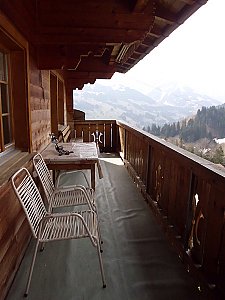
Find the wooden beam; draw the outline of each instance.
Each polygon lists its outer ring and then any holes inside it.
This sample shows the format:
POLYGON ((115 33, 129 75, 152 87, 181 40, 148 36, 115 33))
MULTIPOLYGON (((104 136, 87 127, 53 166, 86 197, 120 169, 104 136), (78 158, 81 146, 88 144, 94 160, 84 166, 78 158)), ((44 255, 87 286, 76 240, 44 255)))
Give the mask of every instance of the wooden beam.
POLYGON ((58 84, 57 77, 52 74, 51 72, 50 77, 50 101, 51 107, 50 105, 51 117, 51 132, 55 132, 54 133, 58 132, 58 102, 57 104, 58 96, 58 84))
POLYGON ((105 64, 102 59, 102 58, 87 56, 89 57, 84 57, 82 58, 80 63, 76 70, 79 72, 103 72, 107 73, 110 72, 110 73, 114 71, 114 67, 110 65, 105 64))
POLYGON ((30 39, 33 30, 35 26, 35 2, 30 0, 16 1, 16 5, 14 1, 2 0, 0 2, 1 8, 0 8, 4 13, 16 26, 22 34, 24 36, 28 39, 30 39))
POLYGON ((113 70, 114 71, 104 72, 84 72, 70 71, 66 70, 62 73, 64 73, 64 79, 66 80, 87 79, 91 78, 102 79, 111 78, 114 73, 115 69, 114 67, 113 70))
POLYGON ((75 69, 79 63, 80 62, 80 58, 79 56, 75 56, 71 58, 58 55, 55 53, 46 53, 46 55, 40 55, 40 53, 38 53, 37 60, 37 64, 39 69, 42 70, 54 70, 68 68, 75 69))
POLYGON ((177 22, 177 20, 178 16, 175 14, 171 12, 161 4, 159 2, 155 2, 156 9, 155 13, 155 17, 162 20, 166 22, 166 23, 171 25, 177 22))
POLYGON ((68 86, 73 89, 77 88, 82 89, 84 84, 90 83, 93 84, 96 80, 97 79, 110 79, 113 75, 115 72, 115 67, 109 66, 108 67, 107 72, 106 70, 101 72, 84 72, 64 70, 63 72, 63 76, 65 81, 66 86, 68 86))
POLYGON ((109 79, 113 76, 114 72, 114 71, 110 73, 111 72, 106 73, 102 72, 90 72, 84 73, 86 72, 80 72, 66 71, 65 79, 66 85, 73 89, 77 88, 82 89, 84 84, 90 83, 93 84, 96 80, 97 79, 109 79))
POLYGON ((70 29, 73 28, 80 28, 84 29, 89 28, 95 28, 96 30, 100 30, 104 28, 121 30, 124 29, 143 30, 143 31, 147 30, 151 27, 152 23, 151 17, 153 13, 153 6, 152 4, 146 13, 133 13, 121 14, 109 12, 105 12, 104 14, 94 13, 88 11, 81 14, 74 13, 70 11, 67 15, 61 11, 50 11, 46 13, 46 15, 41 17, 38 23, 39 25, 37 30, 41 32, 45 30, 49 30, 55 27, 58 28, 70 29))
POLYGON ((88 44, 105 43, 131 43, 138 40, 141 40, 149 30, 149 27, 146 31, 134 29, 110 29, 104 28, 97 30, 94 28, 72 28, 68 29, 62 28, 53 28, 45 32, 41 31, 33 36, 33 41, 35 45, 50 44, 54 45, 61 44, 69 44, 84 43, 88 44))
POLYGON ((76 69, 80 62, 82 57, 88 56, 91 52, 98 57, 100 57, 104 55, 106 48, 102 46, 98 45, 60 45, 42 45, 37 47, 37 57, 38 65, 39 69, 76 69))
POLYGON ((108 12, 116 12, 125 14, 126 13, 130 12, 130 5, 129 1, 107 0, 109 1, 95 0, 96 1, 90 0, 78 0, 74 1, 68 0, 60 1, 62 0, 38 0, 37 2, 37 6, 39 13, 48 11, 49 12, 59 11, 60 10, 67 14, 72 12, 76 14, 81 14, 81 15, 85 12, 89 11, 90 13, 94 13, 99 12, 96 14, 101 15, 108 12))
POLYGON ((37 6, 37 24, 36 33, 34 37, 34 43, 37 44, 50 43, 54 44, 58 42, 61 44, 71 41, 71 43, 81 42, 100 43, 98 42, 119 43, 130 43, 143 38, 145 34, 149 31, 154 21, 153 10, 154 8, 153 1, 147 0, 138 0, 134 9, 138 11, 130 12, 130 1, 115 1, 117 0, 101 2, 100 0, 94 1, 87 0, 82 2, 65 1, 67 2, 49 0, 47 1, 39 0, 37 6))
POLYGON ((156 38, 160 38, 158 37, 162 36, 163 32, 161 28, 160 27, 156 25, 156 22, 153 26, 153 27, 150 32, 148 32, 147 36, 151 36, 156 38))
MULTIPOLYGON (((136 0, 136 2, 133 9, 133 12, 140 13, 144 12, 144 11, 148 5, 150 1, 148 0, 136 0)), ((152 4, 152 1, 151 2, 152 4)))
POLYGON ((197 1, 195 0, 181 0, 182 2, 188 4, 188 5, 192 5, 197 4, 197 1))

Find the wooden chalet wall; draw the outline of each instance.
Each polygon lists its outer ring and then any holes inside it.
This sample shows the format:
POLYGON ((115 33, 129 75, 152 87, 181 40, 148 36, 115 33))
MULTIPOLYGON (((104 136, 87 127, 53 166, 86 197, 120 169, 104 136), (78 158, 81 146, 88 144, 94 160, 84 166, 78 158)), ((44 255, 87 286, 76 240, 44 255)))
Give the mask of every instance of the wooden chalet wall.
MULTIPOLYGON (((17 29, 0 11, 0 42, 4 41, 1 32, 16 44, 24 50, 24 59, 26 63, 23 89, 25 90, 23 94, 18 92, 16 96, 17 105, 15 108, 19 113, 15 112, 21 118, 21 102, 26 108, 26 114, 27 118, 26 123, 15 120, 15 130, 19 136, 28 135, 26 147, 23 150, 22 146, 17 149, 12 157, 0 157, 0 247, 0 300, 6 299, 5 298, 23 257, 30 239, 31 232, 28 225, 25 215, 13 191, 10 180, 11 175, 18 169, 23 166, 27 167, 32 174, 33 170, 32 159, 32 153, 42 149, 50 142, 49 135, 51 131, 51 113, 50 74, 50 70, 39 70, 37 66, 37 62, 35 58, 35 50, 21 34, 17 29), (20 150, 27 151, 22 153, 20 150)), ((56 91, 57 97, 65 103, 64 83, 62 77, 54 71, 58 83, 58 78, 60 78, 60 89, 56 91)), ((21 76, 17 65, 17 72, 13 79, 15 82, 23 80, 18 77, 21 76)), ((15 147, 19 144, 16 140, 15 147)))
MULTIPOLYGON (((25 251, 27 244, 29 241, 30 231, 23 212, 19 203, 16 198, 9 180, 9 178, 13 171, 20 166, 25 164, 30 158, 29 154, 25 154, 16 152, 8 162, 7 157, 1 157, 0 172, 0 299, 4 299, 14 277, 25 251)), ((16 29, 8 20, 5 16, 0 13, 0 35, 1 47, 5 46, 6 48, 10 49, 14 57, 15 57, 17 53, 27 53, 27 42, 16 29)), ((26 67, 24 63, 27 60, 23 57, 23 62, 18 65, 18 60, 14 60, 14 69, 16 71, 12 80, 13 87, 17 89, 17 93, 12 94, 15 99, 14 104, 17 110, 15 113, 17 117, 21 117, 21 111, 27 104, 27 98, 21 101, 21 96, 27 95, 25 83, 22 87, 20 84, 27 74, 24 71, 26 67), (18 70, 20 69, 20 77, 18 80, 18 70), (24 70, 18 68, 23 64, 24 70)), ((14 143, 23 149, 27 149, 29 143, 29 138, 27 138, 28 131, 26 130, 25 125, 28 119, 24 122, 20 122, 20 128, 23 132, 23 136, 16 141, 14 143)), ((18 130, 19 126, 16 127, 14 131, 18 130)), ((15 122, 17 126, 16 118, 15 122)))
POLYGON ((30 101, 31 119, 32 149, 34 151, 38 151, 49 143, 49 134, 51 131, 50 108, 50 71, 44 71, 38 70, 36 62, 34 58, 30 54, 30 101))

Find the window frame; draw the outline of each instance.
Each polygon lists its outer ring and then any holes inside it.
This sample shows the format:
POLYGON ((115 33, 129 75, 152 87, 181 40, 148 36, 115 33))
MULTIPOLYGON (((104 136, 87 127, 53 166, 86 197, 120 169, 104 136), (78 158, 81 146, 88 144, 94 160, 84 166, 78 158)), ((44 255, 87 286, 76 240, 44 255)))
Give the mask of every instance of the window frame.
POLYGON ((6 150, 13 147, 15 145, 14 136, 13 115, 13 106, 11 94, 11 86, 10 81, 11 83, 10 76, 10 52, 1 45, 0 46, 0 51, 4 56, 3 65, 4 63, 4 71, 6 74, 4 80, 0 80, 0 85, 5 85, 6 89, 7 97, 7 105, 8 107, 7 112, 3 112, 2 110, 2 106, 1 87, 0 90, 0 153, 2 153, 6 150), (3 121, 3 117, 6 117, 4 116, 8 116, 9 128, 10 139, 9 143, 5 143, 5 138, 3 121))
POLYGON ((66 108, 65 87, 64 81, 58 73, 52 70, 50 72, 50 101, 51 121, 51 131, 58 134, 58 131, 59 125, 65 125, 66 123, 65 108, 66 108))
MULTIPOLYGON (((5 153, 12 152, 12 150, 32 153, 31 123, 30 101, 29 86, 29 43, 8 19, 3 15, 1 15, 0 22, 0 50, 6 54, 8 67, 8 92, 11 117, 11 125, 12 143, 10 143, 0 150, 0 165, 5 153)), ((10 159, 10 155, 6 154, 4 158, 10 159)), ((0 137, 3 140, 1 136, 0 137)))

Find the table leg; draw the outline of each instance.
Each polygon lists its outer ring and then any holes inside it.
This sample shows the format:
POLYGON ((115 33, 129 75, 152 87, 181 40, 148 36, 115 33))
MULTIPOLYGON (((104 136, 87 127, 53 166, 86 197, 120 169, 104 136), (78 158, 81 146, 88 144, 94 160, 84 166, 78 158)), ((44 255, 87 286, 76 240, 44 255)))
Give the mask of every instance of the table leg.
POLYGON ((95 164, 93 165, 91 165, 91 186, 95 191, 95 164))
POLYGON ((54 186, 56 182, 56 170, 52 170, 52 175, 54 186))

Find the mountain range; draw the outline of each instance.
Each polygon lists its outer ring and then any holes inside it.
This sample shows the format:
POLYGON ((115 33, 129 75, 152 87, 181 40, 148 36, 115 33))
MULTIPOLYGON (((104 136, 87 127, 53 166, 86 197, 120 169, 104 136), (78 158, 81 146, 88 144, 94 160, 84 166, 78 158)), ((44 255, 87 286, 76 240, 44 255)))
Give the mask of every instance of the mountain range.
POLYGON ((133 88, 121 85, 113 86, 101 85, 97 83, 93 85, 88 85, 81 91, 74 90, 73 98, 74 100, 74 108, 84 111, 86 115, 86 119, 115 119, 127 122, 140 128, 150 125, 154 123, 161 126, 166 123, 176 122, 186 117, 196 114, 197 110, 203 106, 207 107, 221 104, 221 101, 217 100, 205 95, 199 94, 190 88, 171 84, 155 87, 146 92, 145 94, 133 88))

